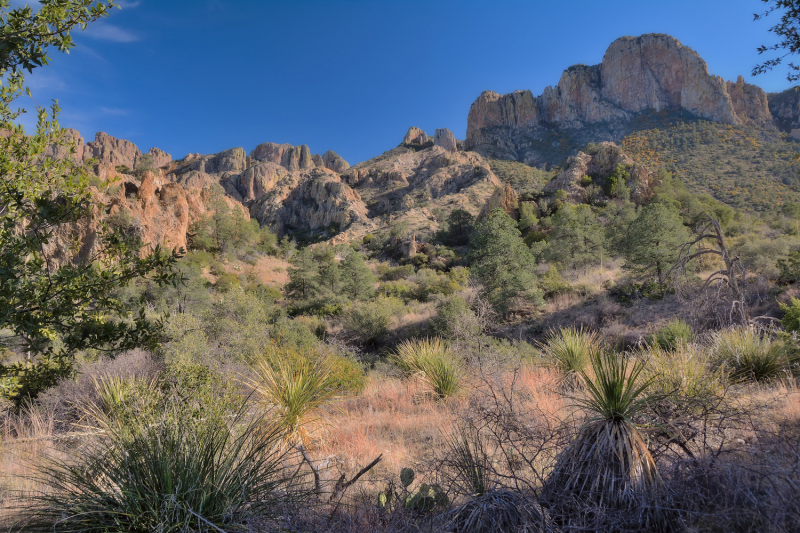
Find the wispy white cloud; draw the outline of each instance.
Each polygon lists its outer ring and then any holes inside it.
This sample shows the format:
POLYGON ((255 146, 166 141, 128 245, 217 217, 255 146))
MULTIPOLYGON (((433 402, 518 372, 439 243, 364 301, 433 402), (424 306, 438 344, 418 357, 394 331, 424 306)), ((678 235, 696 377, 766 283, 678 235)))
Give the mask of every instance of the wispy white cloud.
POLYGON ((118 1, 117 3, 121 9, 134 9, 140 6, 143 3, 139 0, 134 1, 132 0, 126 1, 122 0, 124 1, 118 1))
POLYGON ((140 37, 136 33, 118 26, 103 22, 97 22, 88 26, 84 33, 87 36, 95 39, 121 43, 129 43, 139 41, 140 37))
POLYGON ((33 73, 27 75, 25 79, 25 84, 34 94, 40 91, 63 91, 67 89, 67 84, 64 79, 57 75, 37 68, 33 73))
POLYGON ((130 109, 118 108, 100 107, 100 111, 105 115, 120 116, 126 116, 131 114, 130 109))

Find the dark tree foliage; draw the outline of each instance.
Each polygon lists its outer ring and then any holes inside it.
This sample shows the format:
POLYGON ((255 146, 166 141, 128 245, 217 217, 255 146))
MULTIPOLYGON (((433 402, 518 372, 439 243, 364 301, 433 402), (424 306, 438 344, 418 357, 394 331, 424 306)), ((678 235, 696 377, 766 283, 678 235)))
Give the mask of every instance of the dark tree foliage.
POLYGON ((368 300, 374 293, 374 286, 376 279, 373 273, 365 263, 362 254, 354 250, 342 261, 340 266, 342 281, 341 279, 342 290, 345 296, 353 300, 368 300))
POLYGON ((474 222, 474 217, 468 212, 462 209, 454 209, 449 215, 447 220, 446 229, 440 232, 439 239, 443 244, 450 246, 462 246, 468 244, 470 235, 472 231, 474 222))
POLYGON ((58 105, 54 103, 51 114, 39 107, 37 130, 28 135, 15 121, 23 111, 11 108, 24 87, 24 72, 47 64, 49 47, 65 51, 72 47, 70 31, 104 16, 113 4, 86 0, 44 0, 36 14, 28 7, 10 10, 8 1, 0 1, 0 129, 7 131, 0 142, 0 349, 17 354, 7 363, 0 363, 0 395, 19 403, 71 373, 74 354, 81 349, 97 349, 111 354, 134 347, 155 347, 163 321, 146 315, 144 305, 133 311, 117 294, 117 288, 144 276, 160 284, 177 284, 182 278, 174 269, 180 250, 168 254, 158 247, 146 253, 139 238, 121 228, 101 223, 91 251, 72 238, 98 210, 88 183, 88 174, 68 157, 54 159, 44 156, 55 149, 74 153, 57 122, 58 105))
MULTIPOLYGON (((770 71, 775 67, 782 64, 783 60, 789 56, 796 54, 800 51, 800 0, 762 0, 768 7, 764 12, 754 14, 754 20, 759 20, 779 11, 781 16, 778 22, 768 30, 779 38, 779 42, 771 45, 762 45, 757 49, 760 54, 775 51, 780 54, 755 66, 752 71, 753 76, 770 71)), ((794 82, 800 80, 800 65, 793 63, 788 63, 787 81, 794 82)))
POLYGON ((541 292, 537 290, 535 270, 536 266, 534 258, 522 238, 516 222, 501 209, 497 207, 486 217, 478 222, 470 242, 469 253, 471 273, 483 286, 484 295, 491 304, 497 306, 504 315, 508 313, 512 299, 518 297, 526 297, 537 300, 541 299, 541 292))

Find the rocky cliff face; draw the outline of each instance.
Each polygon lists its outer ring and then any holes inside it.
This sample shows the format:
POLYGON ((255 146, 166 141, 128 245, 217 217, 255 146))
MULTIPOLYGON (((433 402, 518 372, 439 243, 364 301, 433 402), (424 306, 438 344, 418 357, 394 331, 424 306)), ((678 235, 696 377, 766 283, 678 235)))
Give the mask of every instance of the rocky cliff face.
POLYGON ((482 93, 469 110, 466 145, 473 149, 483 146, 504 146, 511 152, 520 150, 520 140, 507 132, 517 129, 534 130, 549 127, 580 129, 592 124, 608 124, 613 138, 613 126, 626 123, 638 113, 647 110, 683 110, 706 119, 734 125, 743 124, 770 126, 772 122, 765 93, 758 87, 745 83, 741 76, 734 82, 726 82, 717 76, 710 75, 706 64, 697 53, 670 36, 661 34, 648 34, 638 37, 622 37, 609 46, 600 65, 591 66, 577 65, 565 70, 556 87, 547 87, 537 98, 529 91, 517 91, 503 96, 490 91, 482 93))
POLYGON ((311 155, 308 145, 293 146, 289 144, 279 144, 268 142, 257 145, 250 154, 251 159, 262 162, 270 162, 281 166, 290 171, 308 169, 320 167, 327 168, 336 172, 343 172, 349 168, 349 164, 340 156, 332 151, 327 151, 323 156, 311 155))

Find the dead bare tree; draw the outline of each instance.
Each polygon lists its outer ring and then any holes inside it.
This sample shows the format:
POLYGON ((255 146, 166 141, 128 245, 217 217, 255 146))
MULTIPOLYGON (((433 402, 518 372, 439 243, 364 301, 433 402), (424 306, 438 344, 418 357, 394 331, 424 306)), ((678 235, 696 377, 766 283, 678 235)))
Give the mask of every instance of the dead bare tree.
POLYGON ((727 245, 719 222, 707 213, 703 213, 695 228, 695 238, 681 246, 678 260, 667 274, 672 278, 677 294, 681 297, 690 297, 701 304, 696 310, 712 312, 720 325, 742 324, 746 326, 750 321, 746 297, 747 272, 739 256, 732 252, 727 245), (699 290, 686 290, 690 285, 686 283, 686 273, 693 261, 708 254, 719 256, 721 263, 721 268, 706 276, 699 290))

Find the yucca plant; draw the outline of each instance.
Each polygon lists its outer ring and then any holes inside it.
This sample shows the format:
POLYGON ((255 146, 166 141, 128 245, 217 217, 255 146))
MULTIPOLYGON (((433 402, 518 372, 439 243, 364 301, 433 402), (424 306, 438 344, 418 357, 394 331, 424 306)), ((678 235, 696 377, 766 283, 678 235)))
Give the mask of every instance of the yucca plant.
POLYGON ((284 431, 287 444, 309 446, 325 427, 324 407, 333 401, 342 397, 348 392, 348 384, 343 381, 326 355, 302 356, 291 354, 281 357, 281 353, 269 350, 253 362, 251 367, 254 377, 246 380, 256 394, 257 401, 265 407, 270 416, 284 431))
POLYGON ((278 445, 283 436, 276 427, 269 428, 259 421, 247 421, 241 411, 226 423, 220 419, 199 420, 186 416, 180 405, 173 403, 166 407, 160 420, 126 421, 93 413, 99 421, 100 437, 83 447, 79 457, 67 458, 60 456, 41 468, 33 479, 43 487, 43 491, 24 497, 25 532, 104 533, 122 531, 133 533, 180 533, 242 530, 253 517, 277 517, 291 498, 302 493, 293 489, 292 474, 294 470, 285 467, 284 456, 278 445))
POLYGON ((550 364, 556 367, 563 375, 562 384, 570 388, 580 385, 580 376, 585 371, 593 357, 601 352, 603 347, 601 338, 597 332, 588 329, 572 328, 551 329, 546 338, 544 343, 539 343, 538 346, 550 364))
POLYGON ((790 375, 790 369, 791 361, 783 342, 771 338, 768 334, 759 332, 750 327, 738 327, 713 333, 712 347, 715 365, 727 374, 732 382, 762 382, 790 375))
POLYGON ((408 375, 414 375, 420 377, 433 391, 442 400, 458 393, 462 388, 463 381, 461 364, 456 355, 452 353, 441 339, 435 337, 428 339, 412 339, 401 342, 391 357, 392 361, 403 371, 408 375))
POLYGON ((163 400, 161 392, 155 379, 147 380, 131 376, 106 376, 99 379, 94 379, 94 385, 99 397, 99 405, 94 409, 90 409, 88 415, 97 410, 106 415, 124 419, 133 418, 143 419, 157 416, 159 402, 163 400))
POLYGON ((462 426, 451 434, 445 437, 448 452, 445 462, 454 475, 454 480, 463 492, 471 496, 481 496, 492 488, 490 476, 491 468, 491 460, 487 452, 485 441, 478 430, 470 426, 462 426))
POLYGON ((559 456, 553 471, 547 480, 545 492, 550 500, 576 500, 617 508, 631 504, 643 490, 660 483, 660 477, 654 461, 634 419, 660 397, 646 394, 651 380, 643 379, 644 363, 639 360, 631 361, 622 354, 603 350, 592 355, 590 362, 593 376, 582 370, 581 376, 585 389, 585 396, 576 400, 577 404, 589 412, 589 417, 582 427, 577 438, 559 456))

